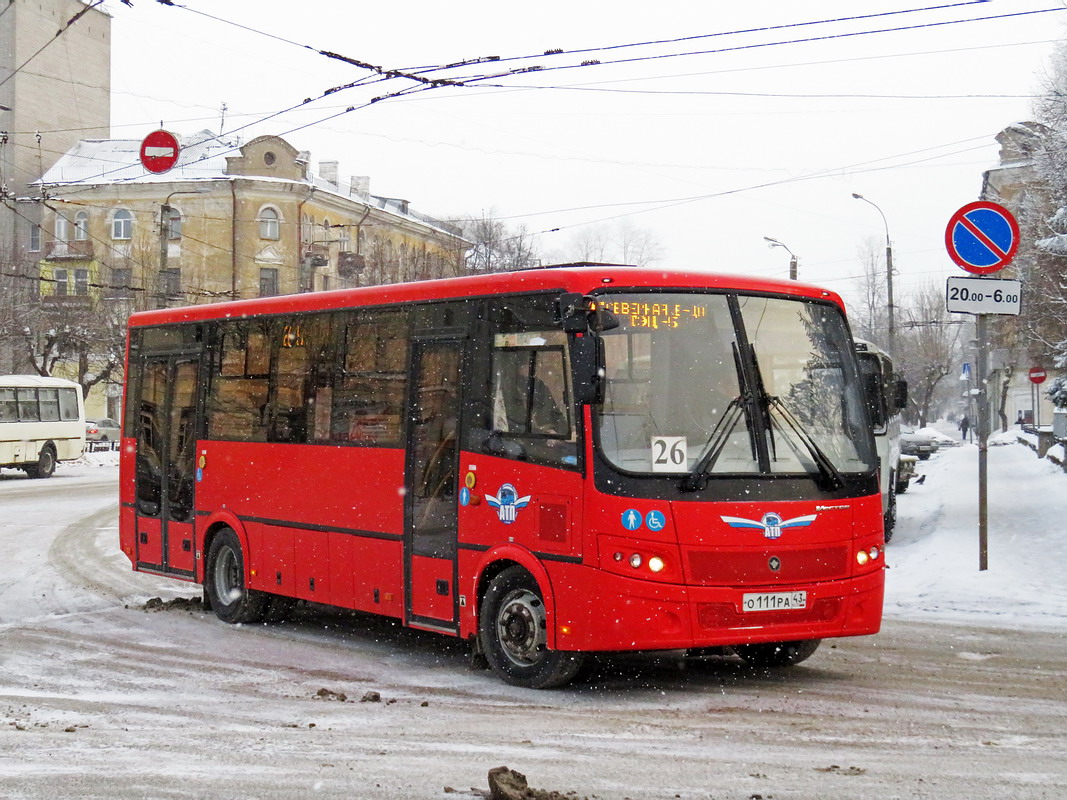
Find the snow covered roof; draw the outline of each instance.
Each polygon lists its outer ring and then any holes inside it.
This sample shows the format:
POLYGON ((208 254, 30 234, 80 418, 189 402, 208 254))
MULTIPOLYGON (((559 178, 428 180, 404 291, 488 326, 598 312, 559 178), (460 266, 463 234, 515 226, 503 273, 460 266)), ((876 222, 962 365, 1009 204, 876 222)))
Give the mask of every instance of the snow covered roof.
POLYGON ((53 186, 77 184, 138 183, 169 183, 186 180, 227 178, 225 155, 231 155, 239 151, 238 143, 234 140, 216 136, 207 130, 188 137, 178 136, 181 147, 177 164, 168 173, 156 174, 147 171, 140 162, 141 139, 89 139, 79 141, 42 176, 38 183, 53 186))
MULTIPOLYGON (((241 155, 241 142, 235 138, 223 136, 205 130, 190 136, 178 136, 180 150, 177 164, 166 173, 158 174, 147 171, 140 161, 141 139, 93 139, 81 140, 55 162, 36 183, 53 187, 68 187, 72 185, 140 184, 163 184, 194 180, 230 180, 241 177, 262 181, 293 181, 270 176, 250 175, 235 175, 227 171, 227 158, 241 155)), ((435 228, 453 236, 462 236, 457 226, 412 210, 405 200, 377 196, 365 193, 348 181, 332 181, 312 172, 309 165, 308 177, 304 182, 319 190, 371 205, 387 213, 435 228)), ((308 154, 300 153, 301 160, 308 158, 308 154)))

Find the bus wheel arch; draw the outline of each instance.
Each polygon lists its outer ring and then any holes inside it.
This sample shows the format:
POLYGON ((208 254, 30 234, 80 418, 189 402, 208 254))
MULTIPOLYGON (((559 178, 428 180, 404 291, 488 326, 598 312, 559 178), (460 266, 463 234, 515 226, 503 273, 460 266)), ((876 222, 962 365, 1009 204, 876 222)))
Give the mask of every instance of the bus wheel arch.
POLYGON ((513 562, 497 562, 483 576, 484 589, 479 589, 478 641, 481 651, 493 672, 507 683, 528 688, 554 688, 568 683, 579 673, 585 657, 581 653, 549 649, 548 613, 544 591, 535 576, 523 565, 513 562))
POLYGON ((247 551, 236 531, 227 525, 219 524, 204 538, 207 555, 204 574, 204 587, 205 597, 218 618, 230 624, 258 622, 262 620, 267 610, 267 597, 264 593, 248 588, 246 564, 245 560, 247 551))
POLYGON ((54 474, 57 463, 57 449, 53 441, 47 441, 40 449, 38 455, 38 459, 36 463, 29 464, 24 468, 27 475, 31 478, 49 478, 54 474))

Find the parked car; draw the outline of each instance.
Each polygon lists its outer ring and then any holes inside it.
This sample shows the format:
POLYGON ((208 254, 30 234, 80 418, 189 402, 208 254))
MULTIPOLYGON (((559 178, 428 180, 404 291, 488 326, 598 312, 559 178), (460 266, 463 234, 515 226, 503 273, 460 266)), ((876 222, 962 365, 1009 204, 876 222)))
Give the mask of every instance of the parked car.
POLYGON ((900 437, 902 454, 917 456, 921 460, 927 460, 938 448, 938 442, 932 437, 926 434, 918 432, 912 428, 902 427, 900 437))
POLYGON ((86 440, 91 441, 118 441, 121 437, 121 432, 119 423, 113 419, 107 418, 102 418, 98 420, 86 419, 86 440))

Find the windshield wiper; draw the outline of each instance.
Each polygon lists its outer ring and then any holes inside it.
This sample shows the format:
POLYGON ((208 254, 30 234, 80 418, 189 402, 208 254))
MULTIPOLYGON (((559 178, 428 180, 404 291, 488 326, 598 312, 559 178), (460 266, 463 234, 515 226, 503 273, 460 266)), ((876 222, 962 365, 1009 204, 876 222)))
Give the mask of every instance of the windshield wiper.
POLYGON ((725 448, 729 437, 739 421, 744 415, 741 394, 730 401, 719 420, 713 428, 704 449, 703 454, 683 481, 681 485, 682 491, 692 492, 705 488, 707 484, 707 475, 725 448))
MULTIPOLYGON (((775 396, 766 396, 767 407, 775 409, 804 446, 818 469, 823 489, 830 490, 841 488, 844 484, 842 476, 831 460, 779 398, 775 396)), ((791 438, 786 435, 786 441, 795 449, 791 438)))

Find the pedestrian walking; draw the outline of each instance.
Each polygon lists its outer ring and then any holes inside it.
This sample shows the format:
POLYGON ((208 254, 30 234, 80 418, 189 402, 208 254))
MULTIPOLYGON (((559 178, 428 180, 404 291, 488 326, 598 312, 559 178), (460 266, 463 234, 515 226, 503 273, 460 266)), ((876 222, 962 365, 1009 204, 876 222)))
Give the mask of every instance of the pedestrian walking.
POLYGON ((962 434, 962 440, 967 442, 969 427, 970 429, 970 422, 968 417, 965 414, 961 419, 959 423, 959 428, 962 434))

